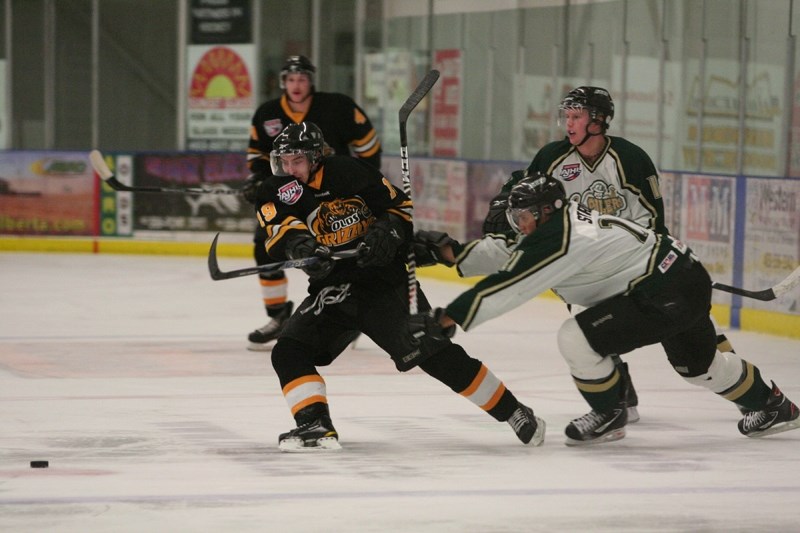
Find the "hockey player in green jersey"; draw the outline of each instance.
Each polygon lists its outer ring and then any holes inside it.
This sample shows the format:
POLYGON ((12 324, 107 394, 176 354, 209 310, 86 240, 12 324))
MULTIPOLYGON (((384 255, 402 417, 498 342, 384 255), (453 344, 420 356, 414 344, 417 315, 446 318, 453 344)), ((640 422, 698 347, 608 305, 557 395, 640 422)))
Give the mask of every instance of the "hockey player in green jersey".
MULTIPOLYGON (((324 156, 324 138, 319 128, 311 122, 288 125, 276 139, 271 154, 272 175, 257 189, 256 215, 266 235, 266 252, 276 260, 316 257, 318 261, 303 268, 309 276, 308 295, 289 318, 271 353, 271 362, 297 427, 279 437, 279 449, 290 452, 319 451, 339 448, 338 435, 331 421, 325 382, 316 367, 330 365, 361 331, 391 356, 399 372, 417 367, 480 407, 496 420, 508 422, 521 442, 537 447, 544 441, 545 423, 519 401, 482 362, 469 356, 462 347, 445 338, 430 338, 417 343, 405 326, 408 315, 408 280, 405 261, 411 236, 411 201, 402 191, 395 188, 379 170, 355 158, 344 156, 324 156), (332 253, 350 250, 360 251, 358 258, 331 260, 332 253)), ((427 310, 431 308, 423 292, 418 290, 418 307, 427 310)))
POLYGON ((738 423, 739 431, 749 437, 758 437, 800 427, 798 408, 774 385, 766 385, 758 368, 735 354, 718 351, 715 330, 708 313, 711 299, 711 279, 703 266, 686 245, 665 233, 659 233, 619 217, 598 212, 567 198, 562 181, 540 172, 519 181, 509 192, 507 214, 511 227, 520 234, 518 242, 510 246, 506 238, 485 238, 462 245, 443 234, 427 239, 428 246, 416 246, 418 264, 441 262, 455 264, 463 276, 490 274, 445 307, 414 315, 409 321, 410 331, 420 338, 452 334, 457 323, 466 331, 522 304, 550 288, 567 303, 583 308, 563 324, 558 333, 558 346, 569 367, 576 386, 591 408, 589 413, 572 421, 566 428, 567 445, 586 445, 624 438, 627 415, 623 382, 612 357, 648 345, 661 343, 674 370, 688 382, 706 388, 749 410, 738 423))
MULTIPOLYGON (((526 170, 515 171, 492 202, 484 224, 484 234, 503 233, 513 235, 505 216, 506 200, 511 187, 526 176, 541 172, 553 176, 562 183, 569 198, 601 213, 623 218, 660 233, 666 233, 663 201, 659 187, 659 178, 657 170, 651 159, 643 149, 624 138, 607 134, 615 112, 615 106, 609 92, 603 87, 581 86, 571 90, 559 104, 559 125, 563 127, 565 138, 547 144, 539 150, 526 170)), ((638 420, 638 397, 628 374, 627 364, 617 359, 617 363, 629 388, 627 399, 631 421, 638 420)), ((733 348, 724 333, 713 320, 719 349, 724 352, 732 352, 733 348)))

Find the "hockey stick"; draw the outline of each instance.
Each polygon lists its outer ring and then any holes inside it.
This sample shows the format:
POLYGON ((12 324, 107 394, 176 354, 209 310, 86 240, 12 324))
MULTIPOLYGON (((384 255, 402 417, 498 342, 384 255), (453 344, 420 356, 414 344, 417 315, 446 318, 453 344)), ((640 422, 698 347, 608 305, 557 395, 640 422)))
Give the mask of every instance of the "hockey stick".
POLYGON ((771 301, 781 296, 800 283, 800 265, 788 276, 782 281, 771 288, 758 291, 751 291, 715 282, 712 283, 712 288, 749 298, 764 301, 771 301))
MULTIPOLYGON (((312 256, 305 258, 267 264, 230 271, 224 272, 219 268, 216 251, 219 234, 218 232, 213 239, 209 252, 208 259, 208 266, 211 278, 214 280, 220 280, 236 278, 264 272, 272 272, 292 268, 301 268, 318 262, 321 258, 312 256)), ((334 253, 331 258, 335 260, 357 257, 362 253, 362 248, 358 248, 334 253)))
MULTIPOLYGON (((399 123, 401 150, 401 166, 404 192, 413 203, 410 176, 407 137, 407 122, 411 112, 428 93, 435 84, 441 74, 435 69, 428 72, 399 110, 399 123)), ((409 309, 411 315, 416 314, 418 310, 417 297, 416 262, 412 247, 408 253, 407 265, 409 296, 409 309)))
POLYGON ((100 176, 103 181, 116 191, 127 192, 162 193, 191 194, 241 194, 240 189, 218 188, 199 188, 195 187, 181 188, 175 188, 148 186, 129 186, 120 182, 109 168, 105 161, 101 152, 95 149, 90 152, 89 157, 93 168, 100 176))

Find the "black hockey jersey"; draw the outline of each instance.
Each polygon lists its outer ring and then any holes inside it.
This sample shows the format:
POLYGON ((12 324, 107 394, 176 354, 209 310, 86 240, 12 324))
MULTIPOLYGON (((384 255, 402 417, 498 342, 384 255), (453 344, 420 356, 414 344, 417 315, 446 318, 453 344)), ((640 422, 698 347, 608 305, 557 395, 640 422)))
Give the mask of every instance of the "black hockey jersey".
POLYGON ((337 155, 352 155, 368 162, 376 168, 380 168, 381 146, 377 133, 366 114, 350 97, 337 93, 314 92, 310 97, 312 101, 307 114, 295 113, 290 108, 285 94, 278 98, 266 102, 257 109, 252 118, 247 156, 248 167, 253 174, 271 175, 269 156, 274 140, 286 126, 293 123, 312 122, 319 127, 329 148, 337 155))
MULTIPOLYGON (((377 169, 353 157, 332 156, 325 158, 309 179, 307 184, 292 176, 269 176, 258 189, 256 216, 267 235, 265 243, 267 253, 277 261, 286 259, 286 244, 296 232, 311 233, 319 243, 337 251, 354 249, 361 243, 370 225, 383 214, 389 212, 408 222, 406 243, 411 237, 411 202, 403 191, 396 189, 377 169)), ((355 260, 337 261, 332 272, 322 280, 312 281, 308 291, 314 293, 324 286, 342 283, 353 283, 357 285, 396 284, 406 281, 405 252, 399 251, 393 263, 383 267, 357 267, 355 260)))

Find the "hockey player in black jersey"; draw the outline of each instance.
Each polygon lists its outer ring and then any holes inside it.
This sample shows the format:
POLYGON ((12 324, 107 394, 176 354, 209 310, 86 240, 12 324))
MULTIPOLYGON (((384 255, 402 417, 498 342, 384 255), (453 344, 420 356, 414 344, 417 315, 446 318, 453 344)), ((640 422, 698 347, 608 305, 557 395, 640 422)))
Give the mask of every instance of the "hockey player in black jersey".
MULTIPOLYGON (((258 185, 271 174, 269 159, 275 137, 288 125, 307 121, 315 123, 322 131, 329 151, 339 155, 352 155, 380 169, 381 161, 381 145, 376 132, 365 112, 349 97, 343 94, 314 91, 314 78, 316 69, 309 59, 303 56, 290 56, 280 72, 280 87, 284 91, 281 97, 265 102, 254 113, 250 130, 250 138, 247 153, 247 163, 251 173, 244 186, 245 197, 252 202, 258 185)), ((278 337, 286 320, 291 313, 293 305, 288 299, 288 288, 286 276, 282 271, 270 273, 263 273, 259 277, 265 308, 270 319, 267 324, 249 334, 249 349, 258 351, 267 350, 270 343, 278 337)), ((270 261, 264 250, 265 235, 263 228, 257 227, 254 236, 254 254, 257 265, 265 264, 270 261)))
POLYGON ((612 357, 660 342, 674 370, 689 383, 706 388, 748 410, 738 424, 739 432, 749 437, 760 437, 800 427, 798 408, 773 384, 768 386, 757 367, 733 353, 718 350, 715 329, 709 315, 712 288, 709 274, 687 246, 666 233, 659 233, 622 218, 597 212, 568 198, 562 182, 549 175, 537 173, 516 183, 509 192, 507 214, 511 226, 520 234, 520 240, 511 247, 505 238, 483 239, 463 245, 441 233, 419 240, 415 250, 418 263, 440 262, 456 264, 462 276, 489 275, 441 309, 421 313, 409 319, 410 329, 418 334, 441 335, 441 331, 459 324, 465 331, 509 311, 550 288, 567 303, 580 306, 582 310, 564 322, 558 333, 558 348, 569 366, 575 385, 593 410, 571 422, 566 429, 567 445, 587 445, 624 438, 627 419, 624 383, 612 357))
MULTIPOLYGON (((331 421, 325 382, 316 367, 332 364, 360 331, 367 335, 390 356, 399 372, 417 367, 471 401, 499 421, 507 421, 523 443, 537 446, 544 441, 545 423, 524 406, 482 362, 469 356, 460 345, 451 343, 447 335, 429 336, 419 341, 408 332, 408 281, 405 260, 412 231, 411 201, 375 168, 353 157, 324 156, 323 133, 312 123, 304 122, 286 127, 276 139, 270 155, 272 175, 264 180, 256 194, 257 218, 266 235, 266 251, 273 260, 319 257, 318 261, 304 268, 309 277, 308 295, 289 318, 272 351, 271 360, 297 428, 279 436, 279 448, 285 452, 339 449, 338 435, 331 421), (332 260, 331 253, 348 250, 361 250, 357 258, 332 260)), ((421 289, 418 293, 419 309, 431 309, 421 289)))

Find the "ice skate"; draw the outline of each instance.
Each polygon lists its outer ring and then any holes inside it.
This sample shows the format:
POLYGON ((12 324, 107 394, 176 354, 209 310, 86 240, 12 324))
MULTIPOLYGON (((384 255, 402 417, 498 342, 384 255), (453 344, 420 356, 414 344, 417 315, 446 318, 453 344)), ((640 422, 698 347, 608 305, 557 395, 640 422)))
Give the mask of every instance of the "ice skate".
POLYGON ((766 406, 761 410, 747 412, 738 425, 739 431, 744 435, 750 437, 761 437, 794 429, 800 427, 800 413, 797 406, 786 397, 772 381, 772 390, 766 406))
POLYGON ((284 452, 296 452, 294 453, 334 451, 340 450, 341 446, 338 442, 338 434, 333 426, 331 419, 327 416, 323 416, 310 422, 303 424, 292 430, 279 436, 279 449, 284 452))
POLYGON ((543 419, 536 417, 530 408, 520 403, 517 408, 512 414, 507 421, 518 437, 524 444, 534 446, 540 446, 544 441, 545 431, 546 425, 543 419))
POLYGON ((277 339, 283 331, 286 322, 292 313, 293 307, 293 302, 287 302, 280 312, 275 316, 264 326, 251 332, 248 337, 249 342, 248 350, 255 351, 267 351, 271 349, 267 344, 277 339))
POLYGON ((593 410, 579 418, 572 420, 565 430, 567 446, 581 446, 613 441, 621 439, 625 436, 625 426, 627 422, 627 410, 623 402, 618 407, 606 412, 601 412, 593 410))

